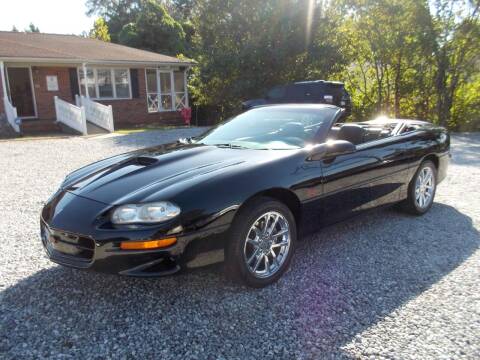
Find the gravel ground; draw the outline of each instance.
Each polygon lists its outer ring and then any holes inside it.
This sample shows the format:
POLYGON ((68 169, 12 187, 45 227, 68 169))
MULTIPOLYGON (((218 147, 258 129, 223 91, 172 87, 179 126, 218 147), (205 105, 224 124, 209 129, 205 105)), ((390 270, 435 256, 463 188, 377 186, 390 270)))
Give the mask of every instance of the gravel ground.
POLYGON ((221 265, 167 278, 155 279, 135 279, 73 270, 54 265, 44 257, 38 233, 38 217, 43 202, 57 187, 66 173, 80 166, 109 155, 197 133, 202 129, 185 129, 159 132, 154 131, 126 136, 0 142, 0 358, 41 358, 244 359, 395 358, 444 359, 459 358, 472 359, 480 357, 480 194, 478 190, 480 175, 480 134, 453 136, 453 160, 448 177, 439 187, 435 204, 428 214, 419 218, 407 216, 392 210, 380 211, 329 227, 301 243, 290 270, 277 284, 259 291, 230 284, 223 278, 221 265))

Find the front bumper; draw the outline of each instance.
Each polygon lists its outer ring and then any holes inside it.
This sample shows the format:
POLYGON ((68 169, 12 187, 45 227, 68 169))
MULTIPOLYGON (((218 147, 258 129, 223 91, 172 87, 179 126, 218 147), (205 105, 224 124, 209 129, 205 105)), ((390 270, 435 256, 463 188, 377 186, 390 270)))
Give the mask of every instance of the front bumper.
POLYGON ((224 260, 219 251, 223 251, 223 243, 225 236, 226 228, 222 227, 188 234, 177 237, 177 243, 169 247, 151 250, 122 250, 119 245, 121 240, 116 238, 106 242, 98 243, 94 238, 80 234, 52 228, 41 218, 40 228, 42 243, 47 255, 53 262, 66 266, 81 269, 88 269, 101 272, 132 276, 153 277, 170 275, 184 269, 196 267, 195 260, 198 256, 202 256, 205 265, 224 260))
MULTIPOLYGON (((170 232, 167 228, 150 227, 135 229, 109 229, 101 228, 96 220, 108 205, 67 193, 61 193, 48 203, 42 212, 40 223, 40 230, 42 242, 47 255, 53 262, 70 267, 131 276, 161 276, 170 275, 187 268, 196 267, 196 260, 198 256, 202 256, 204 265, 223 260, 223 250, 225 237, 230 224, 230 217, 217 219, 194 231, 181 231, 174 234, 177 240, 175 244, 165 248, 148 250, 124 250, 120 248, 120 243, 124 241, 147 241, 161 238, 170 232)), ((179 224, 174 224, 177 229, 179 224)))

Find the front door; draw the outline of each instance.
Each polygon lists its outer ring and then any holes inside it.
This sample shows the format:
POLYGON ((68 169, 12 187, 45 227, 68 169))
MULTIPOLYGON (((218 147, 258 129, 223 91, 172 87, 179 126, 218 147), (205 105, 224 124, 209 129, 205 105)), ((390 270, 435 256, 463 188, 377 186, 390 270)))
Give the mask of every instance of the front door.
POLYGON ((323 218, 326 223, 335 222, 370 209, 383 205, 392 204, 400 200, 400 193, 405 182, 407 166, 402 160, 404 153, 404 145, 401 139, 393 137, 385 139, 359 144, 355 153, 339 156, 333 159, 325 160, 321 163, 324 180, 323 218))
POLYGON ((34 117, 36 116, 30 69, 28 68, 15 67, 7 69, 9 87, 12 104, 16 107, 18 116, 21 117, 34 117))

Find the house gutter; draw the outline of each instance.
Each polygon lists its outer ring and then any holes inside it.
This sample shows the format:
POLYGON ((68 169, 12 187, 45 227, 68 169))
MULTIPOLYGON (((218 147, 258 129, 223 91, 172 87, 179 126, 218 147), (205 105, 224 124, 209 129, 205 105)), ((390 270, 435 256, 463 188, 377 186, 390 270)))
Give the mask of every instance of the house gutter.
POLYGON ((185 62, 181 61, 135 61, 113 60, 78 59, 52 58, 39 58, 17 57, 0 57, 0 62, 18 62, 33 63, 74 64, 79 64, 88 63, 94 65, 136 65, 151 66, 155 65, 157 66, 161 65, 170 66, 182 66, 191 67, 196 65, 197 63, 194 61, 185 62))

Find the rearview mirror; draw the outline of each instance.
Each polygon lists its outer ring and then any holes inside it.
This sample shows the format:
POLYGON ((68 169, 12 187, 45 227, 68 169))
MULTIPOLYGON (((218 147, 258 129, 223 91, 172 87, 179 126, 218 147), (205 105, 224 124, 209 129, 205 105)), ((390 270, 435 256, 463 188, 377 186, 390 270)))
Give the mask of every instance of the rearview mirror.
POLYGON ((352 143, 348 141, 342 140, 332 140, 320 145, 313 147, 311 154, 308 159, 312 161, 325 159, 328 158, 333 158, 342 155, 353 153, 356 151, 356 146, 352 143))

